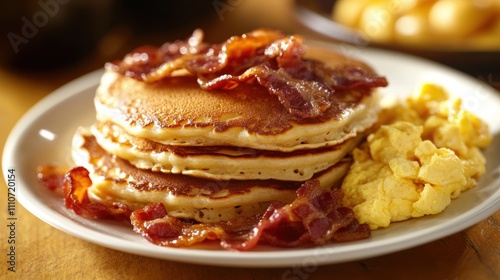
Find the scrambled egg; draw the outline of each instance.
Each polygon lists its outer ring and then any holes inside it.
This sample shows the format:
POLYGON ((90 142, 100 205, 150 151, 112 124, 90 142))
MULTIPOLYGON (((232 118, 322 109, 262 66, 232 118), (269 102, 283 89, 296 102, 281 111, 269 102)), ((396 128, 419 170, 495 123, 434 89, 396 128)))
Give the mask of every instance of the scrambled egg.
POLYGON ((442 212, 450 203, 464 191, 476 185, 477 180, 485 171, 485 159, 480 150, 488 146, 492 139, 487 125, 471 113, 462 108, 460 99, 450 97, 442 87, 432 84, 425 84, 404 102, 399 102, 382 110, 380 117, 380 127, 367 137, 367 141, 353 151, 354 161, 341 186, 345 195, 343 203, 354 210, 356 218, 362 223, 368 223, 372 229, 389 226, 390 223, 442 212))

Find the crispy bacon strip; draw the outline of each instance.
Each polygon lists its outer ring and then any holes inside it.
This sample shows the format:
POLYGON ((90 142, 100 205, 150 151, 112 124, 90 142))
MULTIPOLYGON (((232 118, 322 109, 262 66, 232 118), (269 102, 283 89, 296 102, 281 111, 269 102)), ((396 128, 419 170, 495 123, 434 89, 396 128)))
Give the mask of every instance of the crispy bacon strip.
POLYGON ((159 48, 148 46, 139 48, 129 54, 121 61, 106 64, 106 68, 119 72, 127 76, 149 82, 155 82, 164 78, 171 76, 174 71, 184 69, 197 76, 201 88, 209 90, 223 89, 227 90, 237 87, 240 83, 255 81, 268 90, 270 94, 276 95, 280 101, 291 114, 304 118, 314 118, 319 116, 331 106, 330 95, 340 89, 365 89, 387 85, 386 79, 362 68, 351 66, 343 68, 332 68, 321 62, 303 58, 306 49, 303 38, 299 36, 286 36, 278 31, 264 29, 260 29, 238 36, 233 36, 224 43, 211 45, 203 43, 203 33, 197 29, 188 40, 167 43, 159 48))
MULTIPOLYGON (((168 215, 163 204, 159 203, 155 203, 145 207, 146 208, 134 211, 131 216, 131 221, 135 232, 139 233, 149 241, 155 244, 163 246, 181 247, 185 247, 200 243, 206 240, 215 240, 229 238, 228 234, 221 225, 220 223, 208 224, 197 223, 187 220, 181 220, 168 215)), ((238 223, 240 231, 245 231, 249 229, 240 227, 241 223, 238 223)))
POLYGON ((56 192, 62 193, 65 203, 66 208, 71 209, 77 214, 87 218, 100 219, 129 220, 132 212, 128 206, 120 203, 114 203, 107 205, 100 203, 91 202, 89 198, 87 189, 92 185, 88 170, 83 167, 76 167, 71 169, 62 167, 46 166, 40 166, 37 173, 38 180, 41 184, 56 192))
MULTIPOLYGON (((259 238, 268 244, 281 247, 294 247, 309 243, 313 243, 317 245, 321 245, 331 241, 342 242, 350 241, 368 238, 371 233, 368 225, 364 224, 360 225, 355 218, 352 210, 346 207, 343 207, 341 203, 343 195, 342 191, 336 187, 329 192, 320 187, 319 182, 314 180, 310 180, 303 184, 297 191, 297 198, 291 204, 281 207, 271 206, 257 226, 257 230, 253 236, 243 244, 244 247, 259 242, 259 238)), ((241 249, 240 244, 233 244, 232 248, 241 249)))
POLYGON ((135 231, 143 235, 147 240, 158 245, 182 247, 189 246, 207 240, 219 240, 222 247, 227 249, 242 250, 250 250, 260 243, 283 247, 293 247, 310 244, 320 245, 330 242, 343 242, 368 238, 370 234, 370 228, 365 224, 359 224, 353 215, 353 211, 341 205, 342 193, 340 189, 335 189, 329 192, 321 188, 318 181, 312 180, 302 185, 297 192, 298 197, 293 203, 286 205, 272 204, 263 216, 242 217, 226 222, 207 224, 202 224, 185 221, 169 216, 162 204, 153 204, 143 209, 134 211, 130 217, 135 231))

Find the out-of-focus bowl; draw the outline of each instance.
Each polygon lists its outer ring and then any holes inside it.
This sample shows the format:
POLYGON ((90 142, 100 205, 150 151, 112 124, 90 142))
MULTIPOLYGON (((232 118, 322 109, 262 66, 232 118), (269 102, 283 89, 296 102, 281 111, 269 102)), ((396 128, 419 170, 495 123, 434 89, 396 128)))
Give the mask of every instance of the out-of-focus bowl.
POLYGON ((500 49, 484 49, 478 50, 470 48, 462 48, 455 46, 452 48, 437 48, 418 46, 411 46, 392 43, 382 43, 371 41, 361 34, 362 33, 336 22, 332 18, 332 11, 336 1, 334 0, 295 0, 295 13, 298 21, 308 28, 320 34, 337 41, 347 43, 362 48, 367 46, 387 49, 404 52, 423 57, 449 65, 453 67, 470 71, 480 70, 481 71, 500 70, 500 49))

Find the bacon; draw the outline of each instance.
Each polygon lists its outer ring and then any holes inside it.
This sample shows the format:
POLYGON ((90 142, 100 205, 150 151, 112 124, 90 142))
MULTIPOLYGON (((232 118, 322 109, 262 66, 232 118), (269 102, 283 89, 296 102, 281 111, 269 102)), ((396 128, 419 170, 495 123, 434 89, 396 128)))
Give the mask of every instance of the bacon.
POLYGON ((266 244, 281 247, 293 247, 311 244, 321 245, 330 242, 344 242, 368 238, 370 234, 370 230, 367 224, 359 224, 354 217, 352 210, 341 205, 342 193, 340 189, 336 188, 329 192, 321 188, 317 180, 310 180, 303 184, 297 191, 297 199, 289 205, 272 204, 263 215, 237 218, 229 221, 209 224, 203 224, 186 221, 169 216, 163 205, 159 203, 150 205, 143 209, 134 211, 131 216, 131 221, 135 231, 143 235, 146 239, 155 244, 165 246, 185 247, 207 240, 218 240, 223 248, 243 251, 252 249, 258 244, 266 244))
POLYGON ((203 34, 201 30, 195 30, 190 38, 183 41, 179 40, 171 43, 164 43, 161 47, 149 46, 141 46, 125 56, 123 60, 106 63, 105 68, 121 73, 128 77, 151 82, 155 80, 161 79, 161 75, 168 76, 175 70, 182 68, 186 60, 196 54, 205 53, 210 46, 202 42, 203 34))
POLYGON ((176 218, 168 214, 163 204, 159 203, 154 203, 142 209, 131 211, 128 206, 120 203, 114 203, 110 205, 90 201, 88 194, 88 189, 92 184, 88 170, 83 167, 77 167, 70 169, 64 167, 42 166, 38 168, 38 178, 40 183, 52 190, 62 189, 66 208, 71 209, 77 214, 87 218, 100 219, 130 220, 134 230, 152 243, 163 246, 186 247, 209 240, 218 240, 222 248, 243 251, 250 250, 259 244, 264 244, 280 247, 296 247, 310 244, 321 245, 331 242, 345 242, 369 238, 370 230, 367 224, 359 224, 355 218, 351 209, 342 206, 343 193, 340 188, 335 188, 330 191, 321 188, 318 180, 310 180, 304 183, 297 191, 297 198, 290 204, 272 203, 264 214, 245 217, 239 217, 225 222, 209 223, 199 223, 195 221, 176 218))
POLYGON ((43 185, 50 189, 63 195, 66 208, 71 209, 77 214, 87 218, 98 219, 113 219, 121 221, 125 220, 129 220, 132 212, 128 206, 120 203, 115 202, 110 205, 106 205, 101 203, 91 202, 88 196, 88 188, 93 184, 89 176, 89 171, 83 167, 76 167, 71 169, 62 167, 48 166, 40 166, 37 171, 38 181, 43 185))
POLYGON ((139 233, 149 241, 155 244, 163 246, 181 247, 185 247, 200 243, 206 240, 211 240, 224 239, 228 237, 228 233, 221 227, 219 223, 215 224, 208 224, 194 223, 191 221, 184 221, 168 215, 163 204, 159 203, 155 203, 145 207, 146 208, 134 211, 131 216, 131 221, 135 232, 139 233))
POLYGON ((306 47, 301 36, 286 36, 278 31, 263 29, 259 29, 239 36, 234 36, 220 44, 209 45, 203 42, 203 35, 201 30, 196 30, 191 37, 186 40, 167 43, 159 48, 148 46, 137 49, 129 54, 121 61, 106 64, 106 68, 116 71, 130 77, 148 82, 155 82, 170 76, 177 70, 184 69, 197 77, 201 88, 208 90, 230 90, 242 83, 255 81, 260 85, 267 89, 270 94, 277 96, 279 100, 290 113, 301 118, 313 118, 321 116, 331 105, 330 97, 336 90, 355 89, 365 89, 386 86, 387 80, 370 71, 354 66, 332 68, 321 62, 304 58, 306 47))
POLYGON ((62 195, 62 187, 64 184, 64 180, 66 172, 71 168, 64 166, 47 165, 37 166, 37 178, 39 183, 50 190, 62 195))

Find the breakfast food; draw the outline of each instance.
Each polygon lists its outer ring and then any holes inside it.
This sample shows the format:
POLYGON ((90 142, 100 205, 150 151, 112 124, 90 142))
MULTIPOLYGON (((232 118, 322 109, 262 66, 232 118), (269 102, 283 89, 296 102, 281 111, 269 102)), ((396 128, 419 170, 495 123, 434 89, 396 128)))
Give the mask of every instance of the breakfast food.
POLYGON ((153 243, 164 246, 186 247, 208 240, 217 240, 223 249, 250 250, 258 244, 288 247, 351 241, 368 238, 371 231, 395 222, 442 212, 462 192, 474 186, 485 171, 485 160, 480 150, 490 144, 491 138, 486 124, 462 108, 460 99, 450 98, 444 89, 434 84, 425 84, 408 99, 384 107, 376 88, 387 86, 387 81, 364 63, 347 58, 329 49, 305 46, 300 36, 286 36, 278 31, 259 29, 214 45, 204 44, 199 30, 189 38, 157 47, 141 47, 117 61, 108 64, 95 95, 96 120, 92 127, 79 127, 73 138, 72 157, 76 167, 41 166, 38 171, 39 181, 49 188, 62 191, 66 207, 85 217, 97 219, 109 218, 130 221, 134 230, 153 243))
POLYGON ((500 1, 494 0, 475 1, 471 0, 337 0, 333 8, 332 19, 340 23, 358 30, 370 40, 380 43, 401 45, 409 47, 482 50, 500 50, 500 1))
MULTIPOLYGON (((375 88, 387 85, 387 81, 363 63, 322 48, 306 48, 300 36, 286 36, 279 31, 259 29, 214 45, 204 43, 201 31, 196 31, 187 40, 167 43, 160 47, 141 47, 120 60, 106 64, 106 69, 95 95, 96 121, 90 128, 81 128, 76 132, 73 143, 73 160, 78 167, 68 170, 62 183, 67 207, 86 217, 130 219, 135 230, 154 243, 169 246, 189 246, 207 239, 218 239, 223 248, 249 250, 259 243, 280 246, 294 246, 361 239, 369 236, 368 225, 359 225, 350 209, 342 205, 342 190, 336 188, 352 163, 348 153, 362 141, 367 131, 376 124, 380 100, 375 88)), ((52 187, 62 182, 57 170, 46 167, 39 171, 41 182, 52 187)))
POLYGON ((480 150, 487 147, 492 139, 487 125, 475 116, 462 108, 460 99, 450 97, 442 87, 434 84, 424 84, 405 102, 397 102, 382 110, 380 121, 381 127, 367 137, 367 141, 353 151, 354 162, 342 185, 345 195, 343 203, 354 210, 356 218, 361 222, 369 224, 372 230, 390 225, 390 223, 442 212, 456 198, 463 192, 475 186, 478 180, 485 171, 485 159, 480 150))

